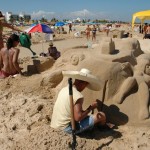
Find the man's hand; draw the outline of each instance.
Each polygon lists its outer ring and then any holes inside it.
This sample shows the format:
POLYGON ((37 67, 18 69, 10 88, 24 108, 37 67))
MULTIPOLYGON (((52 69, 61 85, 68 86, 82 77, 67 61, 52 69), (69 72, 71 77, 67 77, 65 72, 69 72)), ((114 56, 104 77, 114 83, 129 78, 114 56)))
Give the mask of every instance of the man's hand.
POLYGON ((91 109, 93 110, 98 107, 97 101, 94 101, 91 105, 91 109))
POLYGON ((101 125, 104 125, 106 122, 106 117, 104 113, 103 112, 99 112, 98 114, 97 112, 97 117, 101 125))

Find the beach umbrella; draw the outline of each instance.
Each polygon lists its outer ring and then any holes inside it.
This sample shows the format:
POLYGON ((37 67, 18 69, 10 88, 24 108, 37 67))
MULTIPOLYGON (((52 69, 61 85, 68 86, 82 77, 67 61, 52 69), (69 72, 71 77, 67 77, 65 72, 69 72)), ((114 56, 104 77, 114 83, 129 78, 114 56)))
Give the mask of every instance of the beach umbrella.
MULTIPOLYGON (((53 31, 48 25, 44 24, 38 24, 36 25, 31 27, 25 30, 25 32, 30 33, 39 32, 44 33, 46 33, 49 34, 47 33, 52 34, 53 32, 53 31)), ((43 46, 43 40, 42 42, 42 49, 44 53, 43 46)))
POLYGON ((66 24, 63 22, 56 22, 55 25, 56 26, 60 27, 58 26, 64 26, 66 24))
POLYGON ((53 31, 48 25, 44 24, 39 24, 35 25, 25 30, 27 33, 41 32, 44 33, 53 33, 53 31))

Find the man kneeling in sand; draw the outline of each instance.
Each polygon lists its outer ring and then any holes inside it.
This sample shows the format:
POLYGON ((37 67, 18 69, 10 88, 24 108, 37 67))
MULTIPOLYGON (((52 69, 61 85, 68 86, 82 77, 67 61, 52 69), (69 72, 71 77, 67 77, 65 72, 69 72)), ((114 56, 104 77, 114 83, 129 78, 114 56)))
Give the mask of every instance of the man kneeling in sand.
MULTIPOLYGON (((106 123, 106 117, 104 113, 103 112, 99 112, 95 114, 91 115, 88 115, 91 111, 98 107, 98 105, 96 101, 91 104, 86 110, 83 110, 82 107, 84 100, 84 96, 80 93, 87 87, 93 90, 99 90, 100 88, 100 82, 96 77, 91 74, 89 70, 84 68, 85 69, 81 69, 81 71, 63 71, 63 75, 68 77, 71 78, 75 79, 72 89, 73 93, 73 100, 74 106, 73 104, 74 119, 76 123, 76 134, 80 133, 86 130, 92 129, 96 124, 103 125, 106 123)), ((68 133, 72 133, 71 120, 71 113, 69 97, 69 88, 70 87, 66 86, 59 92, 57 99, 54 106, 53 111, 51 123, 51 127, 58 129, 61 129, 68 133)))
POLYGON ((6 44, 6 48, 2 48, 0 51, 0 78, 5 78, 11 75, 14 75, 19 73, 22 74, 21 69, 23 68, 20 68, 18 62, 18 58, 20 50, 17 48, 16 47, 19 43, 19 36, 15 34, 12 34, 8 39, 6 44))

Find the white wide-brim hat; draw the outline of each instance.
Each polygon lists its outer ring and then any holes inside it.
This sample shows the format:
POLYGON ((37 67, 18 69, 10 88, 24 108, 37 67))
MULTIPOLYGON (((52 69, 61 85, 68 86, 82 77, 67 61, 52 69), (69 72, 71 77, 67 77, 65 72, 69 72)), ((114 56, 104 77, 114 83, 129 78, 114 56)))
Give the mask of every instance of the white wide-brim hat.
POLYGON ((79 71, 62 71, 62 74, 67 77, 74 79, 76 79, 88 82, 89 83, 87 87, 88 88, 92 90, 99 91, 101 86, 101 82, 102 83, 96 76, 92 75, 90 70, 84 68, 79 71))

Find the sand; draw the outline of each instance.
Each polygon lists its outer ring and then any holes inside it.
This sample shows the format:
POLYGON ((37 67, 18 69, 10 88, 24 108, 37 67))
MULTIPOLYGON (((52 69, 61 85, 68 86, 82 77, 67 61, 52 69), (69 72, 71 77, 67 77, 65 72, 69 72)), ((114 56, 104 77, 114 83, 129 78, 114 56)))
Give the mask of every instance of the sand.
MULTIPOLYGON (((56 78, 50 74, 62 69, 66 69, 70 67, 69 64, 65 65, 67 62, 65 57, 63 56, 63 60, 61 58, 56 61, 50 60, 51 64, 52 64, 50 68, 47 68, 39 74, 38 73, 28 76, 22 76, 18 75, 15 77, 9 77, 3 80, 0 80, 0 124, 0 150, 55 150, 59 149, 61 150, 65 150, 69 149, 69 145, 72 141, 72 136, 65 133, 61 131, 56 131, 50 127, 51 117, 53 108, 58 92, 63 84, 58 81, 61 81, 61 77, 56 78), (51 75, 50 80, 46 78, 51 75), (63 61, 64 63, 59 63, 63 61)), ((77 149, 80 150, 144 150, 149 150, 150 144, 150 133, 149 126, 142 124, 128 125, 124 124, 112 130, 102 130, 95 128, 93 132, 87 133, 77 137, 77 149)), ((61 53, 62 55, 65 53, 66 55, 70 51, 74 51, 77 49, 71 49, 74 47, 81 47, 86 45, 87 43, 85 36, 79 38, 75 38, 72 33, 69 35, 56 35, 54 42, 54 44, 61 53)), ((19 47, 21 51, 19 56, 22 63, 26 63, 25 67, 32 59, 30 58, 32 55, 30 51, 25 48, 19 47)), ((48 42, 41 42, 36 44, 32 44, 31 49, 35 51, 38 54, 42 52, 47 52, 49 44, 48 42)), ((143 40, 142 37, 135 34, 135 37, 139 40, 142 50, 146 53, 150 53, 150 43, 148 39, 143 40)), ((93 45, 93 50, 95 45, 101 43, 101 39, 106 35, 102 32, 97 34, 97 41, 93 45)), ((83 30, 86 26, 78 26, 76 30, 83 30)), ((68 29, 66 26, 66 30, 68 29)), ((90 49, 86 49, 87 51, 90 49)))

